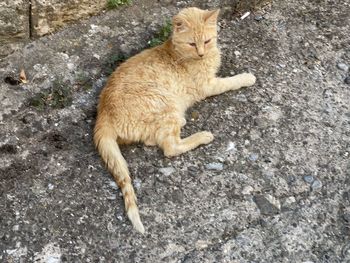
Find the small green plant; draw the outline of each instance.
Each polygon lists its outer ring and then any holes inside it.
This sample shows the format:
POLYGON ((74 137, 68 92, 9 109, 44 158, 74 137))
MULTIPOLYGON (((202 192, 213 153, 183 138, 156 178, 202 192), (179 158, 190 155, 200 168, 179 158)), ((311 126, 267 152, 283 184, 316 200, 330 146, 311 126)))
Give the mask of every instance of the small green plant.
POLYGON ((91 90, 93 86, 93 81, 86 73, 82 72, 78 72, 76 76, 76 79, 75 84, 80 88, 86 91, 89 90, 91 90))
POLYGON ((109 75, 114 71, 116 67, 126 60, 128 57, 123 54, 115 54, 110 56, 109 56, 104 65, 103 66, 103 70, 102 72, 107 75, 109 75))
POLYGON ((38 109, 39 110, 44 110, 44 109, 49 107, 54 108, 63 108, 71 105, 72 103, 72 94, 71 90, 68 86, 68 85, 59 80, 55 80, 52 85, 49 89, 39 93, 29 99, 29 105, 38 109))
POLYGON ((118 7, 123 5, 130 4, 131 2, 131 0, 107 0, 107 8, 109 9, 113 9, 118 8, 118 7))
POLYGON ((155 37, 151 39, 148 43, 150 47, 153 47, 161 44, 167 40, 170 36, 172 31, 172 24, 170 20, 167 20, 156 35, 155 36, 155 37))

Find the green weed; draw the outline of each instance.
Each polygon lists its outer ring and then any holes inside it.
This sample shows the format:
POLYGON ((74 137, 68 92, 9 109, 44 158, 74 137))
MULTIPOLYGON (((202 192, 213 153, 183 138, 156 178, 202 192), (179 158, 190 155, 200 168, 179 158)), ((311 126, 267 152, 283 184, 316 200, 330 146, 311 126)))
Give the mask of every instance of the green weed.
POLYGON ((103 66, 103 68, 102 72, 106 75, 110 75, 116 68, 118 66, 128 58, 128 57, 122 54, 115 54, 108 57, 108 58, 103 66))
POLYGON ((130 4, 131 2, 131 0, 107 0, 107 8, 109 9, 113 9, 118 8, 118 7, 123 5, 130 4))
POLYGON ((89 76, 82 72, 78 72, 78 74, 76 76, 76 80, 75 84, 80 88, 86 91, 89 90, 91 90, 93 86, 93 81, 89 76))
POLYGON ((167 40, 170 36, 172 31, 172 24, 170 20, 167 20, 164 24, 160 29, 158 33, 156 34, 154 38, 151 39, 148 43, 150 47, 153 47, 161 44, 167 40))
POLYGON ((61 81, 57 80, 55 80, 52 85, 49 89, 39 93, 29 99, 29 105, 38 109, 39 110, 43 110, 50 107, 51 108, 59 108, 61 109, 71 105, 73 99, 71 90, 69 86, 61 81))

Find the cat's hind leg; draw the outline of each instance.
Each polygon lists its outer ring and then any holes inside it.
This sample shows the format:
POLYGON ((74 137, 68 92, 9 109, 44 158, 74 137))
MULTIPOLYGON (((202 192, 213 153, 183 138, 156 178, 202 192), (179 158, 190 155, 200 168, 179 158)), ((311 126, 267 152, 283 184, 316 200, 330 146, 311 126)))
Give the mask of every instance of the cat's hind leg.
POLYGON ((157 143, 163 150, 166 157, 176 156, 191 150, 203 144, 207 144, 211 142, 214 138, 211 132, 204 131, 196 133, 188 137, 182 139, 180 136, 182 120, 177 121, 173 119, 172 121, 165 122, 161 127, 157 133, 157 143))

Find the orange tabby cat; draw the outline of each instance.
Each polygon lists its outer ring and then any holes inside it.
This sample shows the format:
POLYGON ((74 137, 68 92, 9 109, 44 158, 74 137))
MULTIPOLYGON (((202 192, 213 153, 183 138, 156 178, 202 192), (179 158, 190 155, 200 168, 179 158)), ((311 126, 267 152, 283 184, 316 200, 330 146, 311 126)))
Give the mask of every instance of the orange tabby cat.
POLYGON ((144 234, 144 230, 136 203, 136 198, 129 174, 127 164, 120 151, 118 144, 126 144, 136 142, 142 142, 148 145, 157 145, 163 149, 165 156, 176 156, 193 149, 201 145, 210 143, 214 138, 211 132, 202 131, 185 138, 180 137, 181 127, 185 125, 186 121, 184 117, 186 109, 195 103, 207 97, 219 94, 229 90, 234 90, 254 84, 256 78, 249 72, 226 78, 215 77, 220 65, 220 54, 217 44, 217 19, 219 10, 207 11, 196 8, 186 8, 173 18, 173 33, 171 38, 162 45, 144 51, 123 63, 110 77, 100 96, 96 125, 94 131, 94 142, 101 156, 109 170, 114 177, 123 194, 127 214, 135 229, 144 234))

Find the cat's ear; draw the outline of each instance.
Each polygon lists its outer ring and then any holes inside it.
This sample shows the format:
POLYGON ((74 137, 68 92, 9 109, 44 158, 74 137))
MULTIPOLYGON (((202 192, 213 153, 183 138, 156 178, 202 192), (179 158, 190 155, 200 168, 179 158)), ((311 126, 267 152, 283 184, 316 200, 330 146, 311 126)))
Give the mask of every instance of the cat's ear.
POLYGON ((173 19, 172 23, 173 25, 173 31, 176 33, 181 33, 187 31, 189 28, 188 24, 186 20, 178 16, 175 16, 173 19))
POLYGON ((217 10, 206 11, 206 13, 204 15, 204 20, 207 25, 212 26, 216 26, 217 22, 218 14, 219 16, 220 9, 215 9, 217 10))

